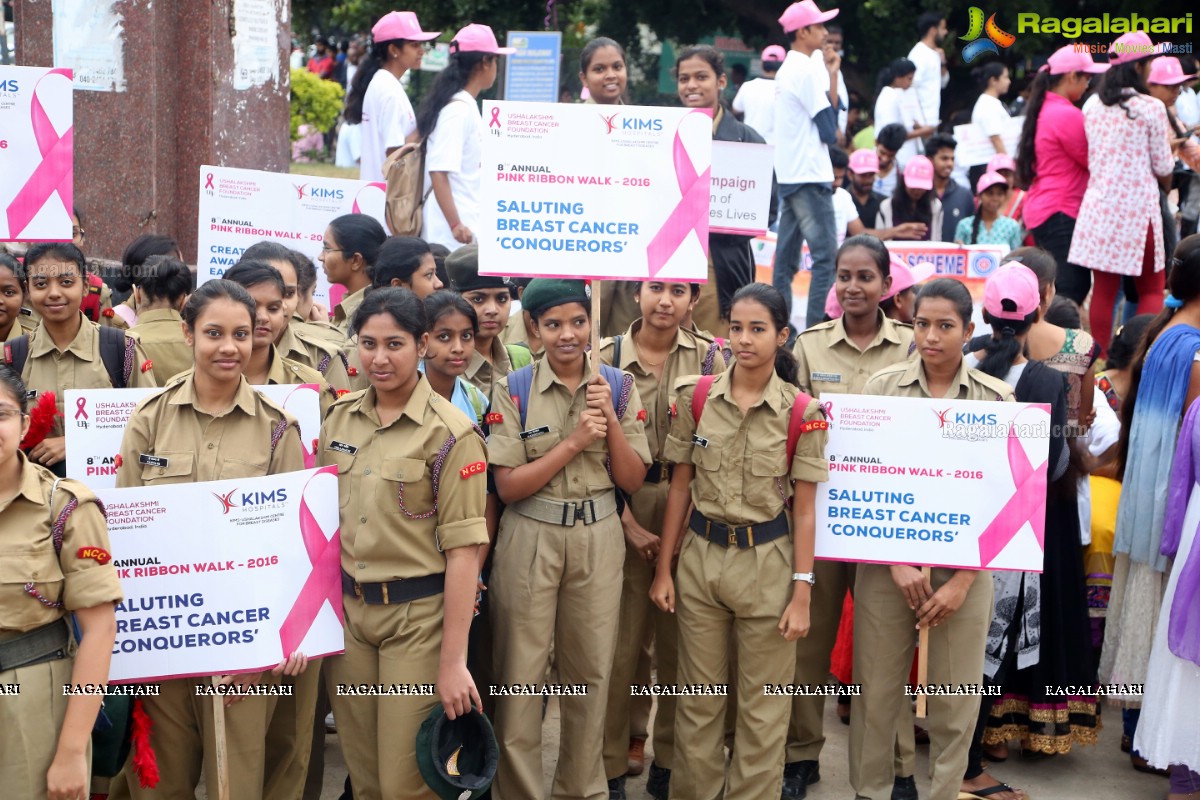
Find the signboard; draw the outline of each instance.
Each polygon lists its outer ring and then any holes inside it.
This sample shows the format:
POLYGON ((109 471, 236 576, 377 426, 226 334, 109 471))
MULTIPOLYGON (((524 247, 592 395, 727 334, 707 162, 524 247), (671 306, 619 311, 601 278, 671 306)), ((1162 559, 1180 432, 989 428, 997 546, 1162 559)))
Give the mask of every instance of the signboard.
POLYGON ((72 241, 73 204, 73 102, 71 69, 0 66, 0 169, 0 241, 72 241))
POLYGON ((483 178, 481 191, 480 272, 484 274, 582 278, 649 279, 704 282, 707 278, 712 149, 712 119, 709 111, 681 108, 525 103, 488 101, 484 103, 483 178))
POLYGON ((830 479, 817 487, 816 554, 817 558, 865 562, 1041 572, 1044 552, 1047 464, 1050 423, 1050 405, 849 395, 833 395, 821 398, 830 422, 827 450, 830 479))
POLYGON ((515 48, 517 52, 505 57, 504 99, 511 101, 542 102, 551 103, 558 101, 562 39, 561 32, 510 31, 507 35, 507 46, 515 48))
POLYGON ((754 236, 765 234, 769 223, 769 213, 774 171, 774 146, 761 144, 714 141, 712 145, 713 159, 712 184, 710 199, 709 226, 710 232, 754 236))
POLYGON ((117 10, 118 0, 53 0, 52 11, 53 58, 55 67, 64 68, 72 72, 75 89, 87 91, 123 92, 127 89, 123 66, 123 49, 125 38, 122 15, 117 10))
POLYGON ((233 85, 235 90, 245 90, 271 82, 278 84, 280 58, 279 27, 276 11, 276 0, 234 0, 234 10, 235 30, 232 43, 234 52, 233 85))

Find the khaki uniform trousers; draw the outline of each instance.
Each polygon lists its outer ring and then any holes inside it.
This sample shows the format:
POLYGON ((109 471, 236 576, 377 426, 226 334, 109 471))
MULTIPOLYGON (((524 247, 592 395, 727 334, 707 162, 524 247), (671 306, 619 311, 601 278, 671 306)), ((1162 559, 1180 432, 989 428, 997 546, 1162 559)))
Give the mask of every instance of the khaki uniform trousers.
MULTIPOLYGON (((564 685, 586 684, 588 695, 560 697, 561 729, 559 750, 551 797, 555 799, 606 800, 608 795, 602 757, 605 711, 619 615, 625 546, 618 515, 613 514, 590 525, 562 526, 530 519, 509 508, 502 515, 491 580, 496 678, 503 684, 543 684, 553 643, 558 679, 564 685)), ((491 793, 496 800, 530 800, 544 796, 542 762, 542 698, 538 696, 497 696, 495 730, 500 746, 500 765, 491 793)))
MULTIPOLYGON (((161 681, 159 697, 140 698, 152 724, 151 743, 156 755, 160 776, 159 784, 153 789, 143 788, 133 767, 131 753, 120 774, 113 779, 109 800, 123 800, 128 797, 144 800, 192 797, 203 773, 208 797, 218 797, 216 749, 213 725, 213 696, 197 696, 195 687, 213 683, 208 676, 161 681)), ((278 697, 244 697, 224 710, 230 800, 260 800, 263 796, 266 750, 266 734, 278 697)), ((259 679, 262 685, 278 684, 279 678, 268 671, 259 679)))
MULTIPOLYGON (((832 651, 836 642, 846 590, 853 591, 857 563, 823 560, 816 560, 814 567, 815 582, 810 606, 811 626, 808 636, 797 641, 797 657, 794 683, 798 685, 825 685, 830 673, 832 651)), ((826 739, 823 732, 825 696, 796 696, 793 700, 792 714, 789 726, 786 762, 818 761, 826 739)), ((895 765, 896 776, 911 777, 915 770, 915 749, 912 701, 902 693, 899 697, 895 765)), ((853 680, 862 683, 856 673, 853 680)))
MULTIPOLYGON (((661 612, 649 599, 649 589, 654 577, 655 564, 626 546, 620 614, 616 648, 609 688, 604 739, 604 764, 607 779, 626 775, 629 739, 644 733, 646 720, 640 716, 638 705, 649 698, 631 696, 630 685, 648 683, 648 679, 639 674, 643 666, 645 643, 650 636, 654 639, 657 662, 657 682, 661 685, 675 684, 677 676, 677 627, 674 615, 661 612)), ((653 732, 654 763, 669 769, 673 764, 675 740, 674 735, 675 697, 659 696, 653 732)), ((634 496, 632 506, 635 519, 651 533, 661 534, 669 482, 646 486, 634 496)))
POLYGON ((439 700, 436 694, 404 694, 380 696, 339 696, 337 685, 379 684, 415 687, 435 683, 439 670, 443 628, 443 595, 438 595, 392 605, 367 605, 356 597, 344 596, 345 630, 345 654, 326 657, 327 689, 338 729, 338 734, 356 800, 437 800, 420 773, 416 759, 416 738, 422 723, 439 700))
MULTIPOLYGON (((55 755, 65 716, 68 699, 62 692, 63 685, 70 684, 74 658, 61 659, 0 672, 0 686, 17 685, 20 694, 0 696, 0 795, 13 798, 44 798, 47 793, 46 775, 55 755)), ((87 754, 90 775, 91 751, 89 743, 87 754)))
POLYGON ((780 797, 790 697, 764 695, 765 684, 789 684, 795 672, 795 644, 784 639, 777 628, 781 615, 791 598, 793 547, 790 535, 748 549, 726 548, 709 542, 689 531, 683 543, 677 570, 676 589, 679 636, 679 682, 686 686, 723 684, 729 679, 729 645, 731 631, 736 638, 739 670, 736 682, 728 691, 737 693, 736 741, 727 779, 722 748, 725 736, 726 699, 718 696, 684 696, 677 698, 675 768, 671 776, 670 800, 776 800, 780 797))
POLYGON ((692 314, 692 319, 697 328, 719 338, 728 338, 729 322, 722 317, 717 286, 717 279, 713 263, 710 256, 708 267, 708 282, 702 285, 700 295, 692 314))
MULTIPOLYGON (((916 642, 915 615, 892 580, 888 565, 860 564, 857 569, 855 599, 854 664, 855 680, 860 682, 864 693, 852 703, 850 742, 850 781, 859 799, 890 800, 895 774, 890 757, 899 724, 909 724, 896 716, 896 695, 904 695, 916 642)), ((982 682, 984 650, 992 612, 992 580, 988 571, 980 571, 957 612, 929 633, 928 683, 977 686, 982 682)), ((931 800, 957 800, 980 705, 979 695, 928 696, 926 725, 930 738, 930 774, 932 782, 931 800)), ((953 575, 954 569, 933 568, 930 584, 935 591, 953 575)))
MULTIPOLYGON (((313 736, 318 690, 321 683, 322 658, 309 661, 305 672, 298 676, 280 678, 281 685, 292 687, 293 696, 279 696, 267 730, 264 800, 295 800, 303 795, 313 748, 313 736)), ((321 723, 322 740, 324 732, 324 718, 321 723)))

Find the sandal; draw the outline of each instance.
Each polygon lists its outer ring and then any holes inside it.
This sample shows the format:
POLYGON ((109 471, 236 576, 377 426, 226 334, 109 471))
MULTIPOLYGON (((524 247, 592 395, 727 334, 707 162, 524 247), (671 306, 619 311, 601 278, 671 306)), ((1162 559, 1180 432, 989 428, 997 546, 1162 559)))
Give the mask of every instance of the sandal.
POLYGON ((1126 735, 1122 735, 1120 741, 1120 748, 1121 752, 1128 753, 1132 753, 1132 737, 1126 735))
POLYGON ((1028 796, 1024 791, 1014 789, 1001 781, 998 785, 977 790, 971 791, 964 791, 960 790, 958 794, 958 800, 982 800, 1004 792, 1010 792, 1026 800, 1029 800, 1028 796))
POLYGON ((1132 769, 1142 773, 1155 775, 1163 777, 1169 777, 1169 772, 1165 769, 1160 769, 1152 767, 1145 759, 1135 752, 1130 755, 1132 769))

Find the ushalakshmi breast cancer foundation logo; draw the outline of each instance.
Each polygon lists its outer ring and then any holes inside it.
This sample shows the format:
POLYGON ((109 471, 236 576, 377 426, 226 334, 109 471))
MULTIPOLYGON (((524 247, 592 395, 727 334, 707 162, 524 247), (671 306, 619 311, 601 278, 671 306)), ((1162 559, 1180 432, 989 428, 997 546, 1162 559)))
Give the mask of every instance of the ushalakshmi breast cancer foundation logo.
POLYGON ((967 33, 960 38, 967 43, 964 47, 962 53, 965 62, 970 63, 984 54, 999 54, 1000 50, 1010 47, 1015 41, 1015 36, 1001 29, 996 23, 996 14, 994 13, 985 20, 983 10, 972 6, 969 10, 969 27, 967 33))

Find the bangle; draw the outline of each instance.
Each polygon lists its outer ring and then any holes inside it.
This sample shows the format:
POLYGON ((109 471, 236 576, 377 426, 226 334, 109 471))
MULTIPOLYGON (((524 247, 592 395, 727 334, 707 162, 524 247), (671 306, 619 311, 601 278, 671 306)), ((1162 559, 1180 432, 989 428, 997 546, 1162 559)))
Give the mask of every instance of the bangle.
POLYGON ((812 572, 803 573, 797 572, 792 574, 792 581, 794 582, 801 581, 809 584, 810 587, 815 585, 815 574, 812 572))

